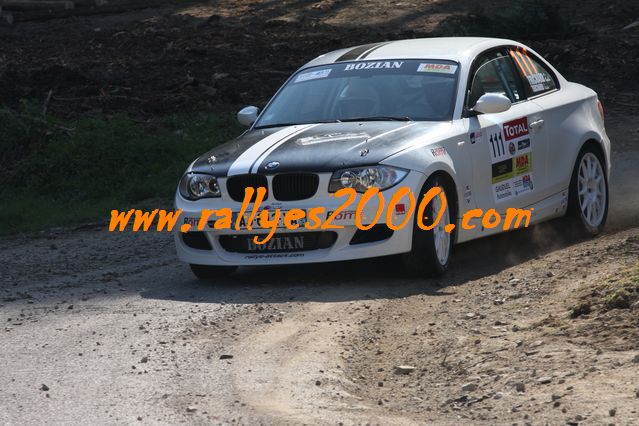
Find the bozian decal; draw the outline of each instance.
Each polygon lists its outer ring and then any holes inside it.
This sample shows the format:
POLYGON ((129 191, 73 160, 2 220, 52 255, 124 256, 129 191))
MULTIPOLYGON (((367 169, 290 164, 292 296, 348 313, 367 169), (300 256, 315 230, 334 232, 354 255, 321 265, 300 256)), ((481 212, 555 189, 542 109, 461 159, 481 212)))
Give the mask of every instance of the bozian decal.
POLYGON ((401 68, 404 62, 402 61, 377 61, 375 62, 362 62, 347 64, 344 69, 344 71, 356 70, 367 69, 397 69, 401 68))

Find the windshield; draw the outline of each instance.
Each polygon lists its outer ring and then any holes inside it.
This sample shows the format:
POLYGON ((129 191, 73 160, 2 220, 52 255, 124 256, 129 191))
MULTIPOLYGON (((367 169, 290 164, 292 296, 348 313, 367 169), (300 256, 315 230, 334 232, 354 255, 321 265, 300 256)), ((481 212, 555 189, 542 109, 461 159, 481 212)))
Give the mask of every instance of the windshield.
POLYGON ((438 60, 384 60, 372 61, 344 62, 304 69, 292 77, 268 106, 256 124, 255 128, 274 127, 279 125, 356 120, 410 120, 443 121, 452 120, 458 67, 455 62, 438 60))

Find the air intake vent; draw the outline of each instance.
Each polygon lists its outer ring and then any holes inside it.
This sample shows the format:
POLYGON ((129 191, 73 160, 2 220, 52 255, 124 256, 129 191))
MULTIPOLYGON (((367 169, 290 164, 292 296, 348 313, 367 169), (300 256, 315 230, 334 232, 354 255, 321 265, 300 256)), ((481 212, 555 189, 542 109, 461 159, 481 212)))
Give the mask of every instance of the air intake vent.
POLYGON ((313 197, 317 191, 319 183, 319 177, 317 174, 307 173, 282 173, 274 176, 272 183, 274 198, 280 201, 290 201, 307 199, 313 197))
MULTIPOLYGON (((244 200, 245 188, 252 187, 256 189, 259 187, 264 187, 268 189, 268 185, 266 176, 254 174, 244 174, 242 175, 237 175, 228 177, 226 182, 227 190, 230 196, 234 201, 241 202, 244 200)), ((268 199, 268 191, 267 193, 264 199, 268 199)), ((255 194, 251 201, 252 203, 255 198, 255 194)))
POLYGON ((182 234, 183 241, 187 246, 195 249, 204 250, 213 250, 207 238, 203 232, 199 231, 195 231, 193 232, 187 232, 182 234))
POLYGON ((386 224, 377 224, 368 230, 364 230, 358 229, 355 233, 350 242, 350 245, 354 245, 375 242, 384 240, 389 238, 393 235, 394 231, 388 228, 386 224))

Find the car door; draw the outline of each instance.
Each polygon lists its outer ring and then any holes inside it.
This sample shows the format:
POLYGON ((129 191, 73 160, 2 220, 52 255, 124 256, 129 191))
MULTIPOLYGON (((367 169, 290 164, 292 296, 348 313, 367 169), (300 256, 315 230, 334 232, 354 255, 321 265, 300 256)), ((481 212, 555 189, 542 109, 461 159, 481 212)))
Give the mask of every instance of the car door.
POLYGON ((565 137, 566 133, 563 129, 566 119, 575 108, 574 102, 564 93, 559 93, 559 83, 557 78, 549 67, 545 66, 542 60, 523 48, 511 48, 508 52, 513 59, 524 83, 524 87, 529 101, 539 106, 541 110, 541 119, 536 125, 547 134, 548 140, 546 153, 547 157, 547 173, 543 176, 547 179, 538 187, 544 198, 549 197, 567 188, 572 171, 572 151, 566 142, 569 138, 565 137))
POLYGON ((494 208, 502 214, 509 207, 524 208, 540 200, 537 185, 544 180, 545 171, 547 138, 542 128, 537 127, 541 117, 541 107, 527 100, 522 80, 516 71, 512 58, 504 51, 500 50, 487 57, 475 68, 467 100, 467 108, 472 107, 480 96, 486 93, 498 93, 506 95, 512 102, 510 109, 500 113, 471 115, 468 120, 468 129, 470 136, 474 183, 473 191, 477 206, 483 210, 494 208))

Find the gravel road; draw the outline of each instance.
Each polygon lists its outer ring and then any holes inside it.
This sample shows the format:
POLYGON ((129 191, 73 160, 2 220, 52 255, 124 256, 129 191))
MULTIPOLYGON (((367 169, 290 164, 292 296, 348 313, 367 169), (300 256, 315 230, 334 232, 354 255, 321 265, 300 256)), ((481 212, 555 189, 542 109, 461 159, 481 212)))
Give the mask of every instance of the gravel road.
POLYGON ((399 266, 393 258, 324 265, 243 269, 218 284, 197 283, 186 266, 176 261, 170 236, 157 234, 110 234, 99 224, 0 238, 0 361, 0 424, 66 423, 71 424, 159 423, 290 424, 354 424, 487 423, 597 423, 639 424, 639 309, 598 309, 570 318, 582 297, 596 297, 599 284, 620 282, 639 257, 639 222, 636 193, 638 151, 626 136, 638 134, 636 120, 611 119, 611 135, 621 141, 616 147, 613 202, 609 232, 598 239, 580 242, 561 242, 547 225, 458 246, 452 271, 441 280, 407 279, 396 274, 399 266))

